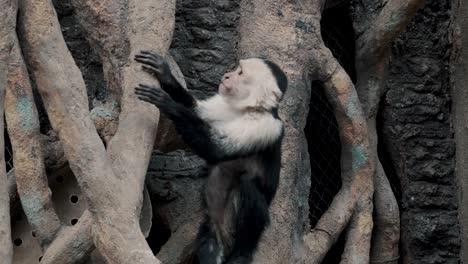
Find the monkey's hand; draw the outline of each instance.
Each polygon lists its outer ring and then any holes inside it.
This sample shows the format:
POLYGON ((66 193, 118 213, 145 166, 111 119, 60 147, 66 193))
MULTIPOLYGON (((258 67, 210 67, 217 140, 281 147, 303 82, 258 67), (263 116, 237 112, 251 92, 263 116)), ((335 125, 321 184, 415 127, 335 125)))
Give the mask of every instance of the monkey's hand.
POLYGON ((159 81, 161 86, 160 88, 170 96, 175 102, 180 104, 185 107, 192 108, 196 106, 196 101, 194 97, 184 88, 174 76, 171 72, 169 65, 165 59, 161 56, 153 52, 147 51, 142 51, 135 56, 135 60, 143 64, 142 66, 144 70, 150 73, 156 77, 159 81))
POLYGON ((139 54, 135 55, 135 60, 143 64, 142 68, 152 74, 158 79, 162 86, 173 86, 174 78, 170 70, 169 65, 163 57, 153 52, 143 50, 139 54))
POLYGON ((150 103, 158 107, 160 111, 166 114, 172 114, 177 108, 177 104, 164 90, 157 86, 153 86, 141 84, 135 88, 135 92, 139 99, 146 102, 150 103))

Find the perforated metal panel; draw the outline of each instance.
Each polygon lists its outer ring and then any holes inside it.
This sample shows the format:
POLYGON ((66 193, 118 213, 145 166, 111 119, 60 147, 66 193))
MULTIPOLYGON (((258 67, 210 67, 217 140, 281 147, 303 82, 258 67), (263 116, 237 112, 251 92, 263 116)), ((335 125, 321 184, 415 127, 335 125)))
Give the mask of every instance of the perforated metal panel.
MULTIPOLYGON (((53 194, 52 198, 54 203, 55 208, 60 219, 64 225, 74 225, 76 223, 86 207, 85 201, 82 197, 81 191, 73 174, 68 167, 65 167, 53 173, 49 179, 49 185, 53 194)), ((36 239, 33 231, 28 223, 23 211, 19 212, 15 212, 12 216, 12 238, 14 242, 14 264, 29 264, 40 263, 41 253, 38 241, 36 239)))
MULTIPOLYGON (((83 213, 87 206, 86 202, 83 198, 81 191, 75 178, 68 165, 50 174, 49 183, 52 193, 52 199, 57 213, 62 223, 69 226, 76 224, 83 213)), ((14 264, 30 264, 39 263, 42 256, 41 250, 38 242, 25 216, 20 207, 20 209, 12 213, 12 238, 14 242, 14 264)), ((150 231, 152 224, 152 208, 149 195, 145 188, 144 198, 140 218, 140 224, 143 234, 147 237, 150 231)), ((103 264, 107 263, 102 258, 99 253, 95 250, 86 264, 103 264)), ((68 264, 66 263, 55 263, 58 264, 68 264)))

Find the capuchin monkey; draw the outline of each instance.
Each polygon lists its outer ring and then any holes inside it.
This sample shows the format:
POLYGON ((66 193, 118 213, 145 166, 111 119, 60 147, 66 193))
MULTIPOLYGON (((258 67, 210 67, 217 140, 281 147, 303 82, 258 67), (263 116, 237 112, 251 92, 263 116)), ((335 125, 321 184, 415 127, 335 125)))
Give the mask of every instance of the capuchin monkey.
POLYGON ((153 74, 160 81, 160 86, 141 84, 134 90, 140 100, 153 104, 173 122, 178 132, 193 151, 208 163, 209 173, 204 192, 204 205, 206 209, 205 222, 200 226, 195 246, 195 252, 192 263, 205 264, 217 264, 252 263, 252 257, 262 233, 269 222, 269 206, 277 190, 281 164, 281 144, 283 136, 283 123, 278 116, 278 106, 287 88, 287 78, 284 72, 274 63, 268 60, 253 58, 241 60, 237 69, 224 75, 217 94, 205 100, 197 100, 186 90, 181 85, 171 73, 168 63, 160 55, 147 51, 143 51, 134 58, 142 64, 143 69, 153 74))

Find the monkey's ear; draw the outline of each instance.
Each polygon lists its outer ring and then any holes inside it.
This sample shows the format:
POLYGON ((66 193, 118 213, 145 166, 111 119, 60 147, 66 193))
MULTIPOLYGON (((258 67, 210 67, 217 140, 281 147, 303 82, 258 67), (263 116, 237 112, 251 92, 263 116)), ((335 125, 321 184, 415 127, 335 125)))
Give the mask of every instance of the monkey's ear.
POLYGON ((282 93, 277 91, 273 91, 273 95, 274 95, 277 102, 280 102, 282 98, 283 94, 282 93))

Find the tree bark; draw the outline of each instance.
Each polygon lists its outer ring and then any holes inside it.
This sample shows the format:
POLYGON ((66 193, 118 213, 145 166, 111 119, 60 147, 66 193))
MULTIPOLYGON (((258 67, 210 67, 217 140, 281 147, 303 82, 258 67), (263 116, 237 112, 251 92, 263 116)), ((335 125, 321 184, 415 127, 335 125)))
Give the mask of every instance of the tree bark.
POLYGON ((319 263, 344 229, 350 223, 345 249, 342 258, 342 262, 368 263, 370 242, 372 226, 372 207, 373 181, 372 177, 374 169, 373 162, 374 157, 370 154, 367 127, 359 100, 351 79, 322 42, 314 54, 322 68, 317 69, 317 76, 324 81, 328 98, 334 107, 335 113, 339 127, 342 146, 342 152, 341 161, 343 186, 328 209, 324 214, 310 234, 306 235, 306 242, 313 253, 309 258, 313 263, 319 263), (321 241, 326 241, 326 248, 314 247, 321 241), (356 242, 360 247, 353 246, 356 242))
MULTIPOLYGON (((108 146, 109 158, 90 118, 83 79, 64 42, 55 12, 49 0, 31 2, 22 0, 21 5, 23 12, 21 18, 23 47, 34 78, 40 92, 53 127, 63 144, 65 154, 86 198, 93 221, 93 236, 97 247, 108 261, 120 263, 159 263, 150 250, 141 232, 138 220, 142 197, 144 177, 156 131, 158 116, 156 110, 149 105, 139 104, 132 93, 135 82, 133 78, 144 75, 140 71, 136 72, 136 62, 123 68, 121 112, 118 132, 108 146)), ((129 32, 140 32, 136 25, 151 16, 146 15, 147 10, 156 9, 169 11, 156 18, 162 19, 170 15, 173 7, 159 3, 154 6, 148 2, 138 4, 130 2, 129 32)), ((144 43, 130 43, 134 49, 143 48, 148 41, 154 41, 160 38, 144 38, 144 43)), ((173 23, 164 23, 162 33, 172 32, 173 23)), ((165 39, 160 48, 168 48, 170 37, 165 39)), ((134 50, 125 57, 125 62, 131 62, 134 50)), ((156 21, 152 20, 153 25, 160 25, 156 21)), ((134 37, 134 42, 143 39, 134 37)), ((157 36, 155 29, 151 36, 157 36)))
POLYGON ((0 246, 0 263, 5 264, 9 264, 12 262, 13 250, 11 240, 11 233, 9 207, 9 192, 7 182, 8 182, 6 170, 4 151, 4 122, 3 118, 4 114, 4 106, 5 94, 7 86, 7 79, 9 58, 12 47, 12 39, 16 22, 15 17, 17 6, 16 1, 10 0, 1 0, 0 3, 1 8, 0 11, 0 129, 1 133, 0 138, 0 246))
POLYGON ((15 173, 17 188, 23 209, 32 228, 36 234, 43 249, 47 247, 53 240, 61 227, 60 221, 53 206, 45 168, 42 140, 40 132, 39 118, 33 96, 33 93, 27 70, 22 56, 17 37, 14 36, 14 46, 10 56, 10 60, 8 78, 8 88, 6 94, 6 120, 8 124, 8 132, 10 136, 11 144, 14 149, 13 158, 16 168, 15 173))
POLYGON ((375 214, 374 220, 375 226, 374 234, 372 243, 371 262, 382 263, 398 263, 399 251, 400 216, 397 202, 382 166, 378 158, 377 146, 378 140, 376 120, 381 98, 386 88, 384 82, 386 75, 386 69, 391 43, 405 27, 418 9, 422 6, 425 0, 389 0, 375 18, 365 16, 358 10, 353 16, 360 16, 361 20, 355 22, 356 33, 360 36, 356 41, 356 62, 357 81, 356 88, 366 116, 369 129, 369 136, 371 155, 376 157, 376 168, 374 177, 375 183, 375 194, 374 198, 375 214), (374 25, 363 32, 358 31, 361 27, 366 29, 366 25, 374 25))

